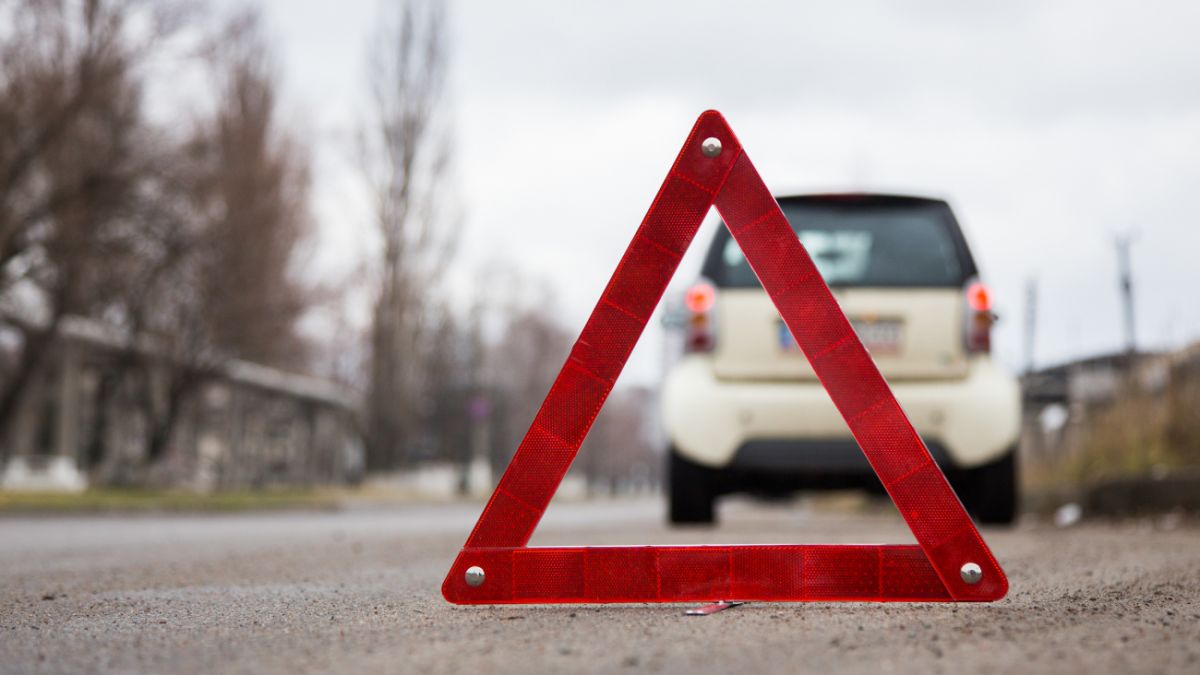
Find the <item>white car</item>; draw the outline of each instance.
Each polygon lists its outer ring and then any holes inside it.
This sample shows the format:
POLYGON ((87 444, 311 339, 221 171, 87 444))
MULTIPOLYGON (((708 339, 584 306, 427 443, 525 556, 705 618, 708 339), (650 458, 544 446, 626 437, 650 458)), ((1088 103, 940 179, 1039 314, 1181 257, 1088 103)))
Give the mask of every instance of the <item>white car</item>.
MULTIPOLYGON (((990 331, 995 318, 990 290, 979 281, 975 263, 951 209, 945 201, 907 196, 868 194, 821 194, 778 198, 779 204, 920 435, 970 513, 981 523, 1012 523, 1017 509, 1016 451, 1020 419, 1020 398, 1017 380, 990 357, 990 331)), ((799 489, 850 488, 882 489, 869 464, 728 231, 722 225, 707 252, 700 281, 685 292, 685 354, 667 376, 663 393, 664 420, 669 440, 670 520, 675 523, 709 523, 715 520, 714 502, 720 495, 740 491, 780 495, 799 489)))

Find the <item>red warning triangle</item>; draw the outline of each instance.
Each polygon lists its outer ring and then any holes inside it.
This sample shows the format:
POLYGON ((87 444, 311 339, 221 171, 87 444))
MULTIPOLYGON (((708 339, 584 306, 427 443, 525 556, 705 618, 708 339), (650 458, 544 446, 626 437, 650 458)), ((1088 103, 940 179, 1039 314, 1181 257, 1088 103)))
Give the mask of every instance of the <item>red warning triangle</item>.
POLYGON ((700 116, 507 469, 442 586, 444 598, 458 604, 662 602, 725 600, 811 601, 994 601, 1007 593, 1007 579, 868 354, 772 196, 721 114, 710 110, 700 116), (526 547, 530 538, 708 210, 715 206, 916 538, 918 545, 833 545, 526 547))

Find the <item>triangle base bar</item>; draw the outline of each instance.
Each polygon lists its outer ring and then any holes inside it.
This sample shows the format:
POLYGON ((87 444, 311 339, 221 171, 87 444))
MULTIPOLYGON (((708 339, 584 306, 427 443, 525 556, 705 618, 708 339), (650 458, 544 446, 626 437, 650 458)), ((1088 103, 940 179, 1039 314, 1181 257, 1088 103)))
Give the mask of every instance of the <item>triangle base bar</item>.
POLYGON ((467 549, 460 554, 442 591, 449 601, 461 604, 596 603, 687 602, 722 600, 753 601, 923 601, 948 601, 952 599, 919 545, 741 545, 737 546, 524 547, 467 549), (473 587, 466 582, 467 570, 475 566, 484 571, 483 583, 473 587))

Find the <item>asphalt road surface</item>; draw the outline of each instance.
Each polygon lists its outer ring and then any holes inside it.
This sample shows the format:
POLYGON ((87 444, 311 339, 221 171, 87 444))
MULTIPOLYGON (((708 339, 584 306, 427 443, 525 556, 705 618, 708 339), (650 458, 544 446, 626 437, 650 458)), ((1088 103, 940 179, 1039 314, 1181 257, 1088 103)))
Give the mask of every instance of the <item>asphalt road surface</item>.
MULTIPOLYGON (((1027 523, 1011 531, 984 532, 1011 579, 1011 594, 998 604, 750 604, 706 617, 685 617, 681 605, 456 607, 442 601, 440 581, 475 519, 479 505, 457 505, 354 509, 333 513, 0 518, 0 672, 79 672, 670 672, 976 672, 1200 673, 1200 526, 1178 519, 1082 525, 1067 530, 1027 523)), ((553 505, 532 544, 912 542, 899 518, 889 513, 866 516, 782 506, 728 505, 716 530, 674 532, 663 528, 658 500, 553 505)))

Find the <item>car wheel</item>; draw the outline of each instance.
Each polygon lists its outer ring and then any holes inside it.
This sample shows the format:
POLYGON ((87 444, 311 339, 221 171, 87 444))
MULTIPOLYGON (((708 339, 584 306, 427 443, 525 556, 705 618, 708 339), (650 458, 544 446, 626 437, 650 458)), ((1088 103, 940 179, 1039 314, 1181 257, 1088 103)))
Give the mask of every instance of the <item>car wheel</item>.
POLYGON ((967 471, 965 490, 960 496, 969 512, 975 517, 980 524, 1003 525, 1011 525, 1016 519, 1018 504, 1018 494, 1016 449, 1012 448, 1004 456, 993 462, 967 471))
POLYGON ((711 524, 715 522, 714 504, 715 500, 714 481, 715 471, 683 457, 672 447, 668 454, 669 507, 669 520, 671 524, 711 524))

